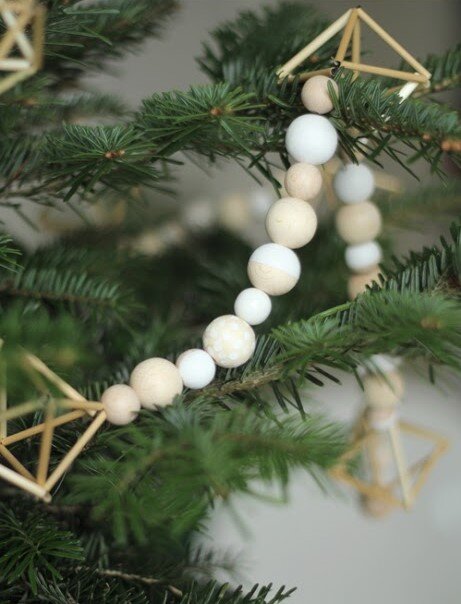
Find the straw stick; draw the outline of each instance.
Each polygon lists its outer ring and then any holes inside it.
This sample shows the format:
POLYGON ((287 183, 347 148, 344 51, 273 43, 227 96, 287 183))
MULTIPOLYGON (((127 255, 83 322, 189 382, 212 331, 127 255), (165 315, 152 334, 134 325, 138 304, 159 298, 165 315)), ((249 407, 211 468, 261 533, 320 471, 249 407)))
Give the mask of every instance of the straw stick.
POLYGON ((300 82, 304 82, 308 80, 308 79, 317 75, 323 75, 330 76, 331 74, 331 69, 333 68, 329 67, 331 68, 326 68, 307 72, 303 72, 297 75, 298 76, 288 75, 287 78, 289 81, 293 81, 297 76, 300 82))
POLYGON ((357 478, 341 471, 333 470, 329 472, 336 478, 352 486, 362 494, 374 499, 378 499, 397 506, 401 506, 401 502, 396 498, 392 494, 387 488, 377 485, 366 484, 357 478))
POLYGON ((365 64, 348 61, 342 61, 340 66, 356 71, 384 76, 392 78, 405 80, 413 82, 425 83, 428 79, 425 76, 418 73, 413 73, 387 68, 365 64))
POLYGON ((430 72, 426 69, 405 49, 361 8, 357 8, 358 12, 361 19, 380 37, 400 55, 410 65, 419 73, 425 76, 426 80, 430 78, 431 76, 430 72))
POLYGON ((61 392, 71 399, 81 401, 87 401, 84 397, 71 386, 56 374, 42 361, 37 357, 29 353, 25 353, 25 357, 32 367, 60 389, 61 392))
POLYGON ((430 472, 435 464, 439 459, 446 451, 448 447, 448 442, 440 444, 432 453, 428 458, 426 462, 422 468, 420 473, 413 486, 413 497, 416 497, 419 493, 422 487, 428 478, 430 472))
MULTIPOLYGON (((360 19, 357 19, 354 27, 352 41, 352 61, 359 64, 361 57, 361 28, 360 19)), ((354 80, 359 76, 359 71, 354 71, 354 80)))
POLYGON ((7 421, 6 417, 7 405, 7 396, 6 369, 2 360, 0 360, 0 441, 7 436, 7 421))
POLYGON ((81 409, 91 411, 99 411, 103 410, 104 406, 101 402, 91 401, 78 401, 65 399, 60 401, 60 405, 64 407, 75 409, 81 409))
POLYGON ((101 411, 92 422, 87 429, 81 436, 74 445, 64 457, 48 478, 45 484, 45 489, 49 492, 67 470, 83 449, 102 425, 106 419, 106 415, 105 411, 101 411))
POLYGON ((26 478, 35 482, 35 478, 4 445, 0 445, 0 453, 17 472, 26 478))
POLYGON ((9 58, 7 59, 0 59, 0 69, 6 71, 12 71, 23 70, 30 69, 31 65, 30 61, 26 59, 9 58))
POLYGON ((327 28, 279 69, 277 73, 280 79, 282 79, 289 74, 305 60, 336 34, 344 27, 348 20, 352 9, 350 9, 327 28))
POLYGON ((44 428, 42 434, 37 473, 37 481, 39 485, 44 485, 48 471, 50 456, 52 445, 53 432, 54 430, 53 421, 55 413, 55 405, 53 401, 50 401, 47 408, 45 417, 44 428))
POLYGON ((36 70, 41 69, 43 62, 44 34, 45 30, 45 15, 46 11, 44 5, 37 5, 35 9, 35 21, 33 29, 33 34, 34 56, 33 65, 36 70))
POLYGON ((407 510, 411 507, 412 501, 412 497, 410 483, 407 469, 407 465, 401 444, 401 442, 398 428, 396 423, 390 426, 388 432, 395 459, 398 474, 401 488, 404 506, 407 510))
POLYGON ((356 8, 351 10, 349 18, 345 27, 343 33, 335 58, 338 61, 342 61, 344 58, 351 39, 358 16, 358 12, 356 8))
POLYGON ((437 442, 442 442, 448 444, 449 441, 438 433, 429 429, 414 425, 404 421, 400 421, 400 426, 401 430, 407 433, 411 434, 437 442))
MULTIPOLYGON (((7 35, 11 32, 13 32, 13 42, 6 52, 10 50, 15 41, 25 57, 30 60, 33 59, 34 51, 27 37, 24 33, 25 26, 32 16, 31 11, 25 7, 23 12, 17 19, 11 11, 6 8, 1 10, 3 19, 9 30, 7 35)), ((4 44, 2 40, 2 49, 5 55, 4 44)))
MULTIPOLYGON (((42 423, 6 437, 3 439, 2 444, 7 445, 32 437, 43 432, 46 423, 42 423)), ((53 428, 66 423, 69 423, 86 415, 85 411, 81 410, 82 411, 74 411, 56 418, 52 421, 53 428)))
POLYGON ((0 464, 0 477, 21 489, 27 491, 31 494, 47 502, 51 501, 51 497, 47 491, 42 487, 4 466, 0 464))
POLYGON ((25 402, 19 405, 15 405, 14 407, 8 408, 4 411, 0 412, 0 421, 7 421, 14 418, 23 416, 33 412, 41 408, 43 406, 38 400, 25 402))

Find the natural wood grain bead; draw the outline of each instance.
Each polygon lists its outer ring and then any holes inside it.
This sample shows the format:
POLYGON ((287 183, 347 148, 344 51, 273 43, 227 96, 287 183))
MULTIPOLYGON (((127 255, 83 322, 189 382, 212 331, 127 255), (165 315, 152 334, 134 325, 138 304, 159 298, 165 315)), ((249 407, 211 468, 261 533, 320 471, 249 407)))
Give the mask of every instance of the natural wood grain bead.
POLYGON ((364 392, 366 401, 369 406, 375 408, 384 408, 393 407, 401 401, 404 391, 404 381, 399 371, 395 370, 384 374, 368 374, 363 379, 364 392))
POLYGON ((179 371, 175 365, 166 359, 155 357, 146 360, 138 364, 131 373, 130 380, 130 385, 139 397, 142 406, 149 409, 166 406, 172 403, 175 397, 181 393, 183 388, 183 382, 179 371))
POLYGON ((308 202, 291 197, 288 197, 277 200, 271 207, 266 218, 266 229, 269 236, 273 242, 287 247, 291 249, 297 249, 307 244, 313 237, 317 228, 317 217, 315 212, 308 202))
POLYGON ((212 357, 218 366, 229 368, 237 367, 248 361, 254 352, 255 344, 255 335, 253 330, 245 321, 234 315, 224 315, 213 320, 206 329, 203 336, 203 343, 205 351, 212 357))
POLYGON ((336 227, 339 235, 348 244, 353 245, 363 243, 375 239, 380 232, 382 225, 382 221, 380 212, 376 205, 368 201, 360 203, 345 205, 340 208, 336 214, 336 227))
POLYGON ((361 274, 355 274, 350 276, 348 282, 348 290, 349 298, 352 300, 360 294, 364 293, 367 288, 366 286, 371 284, 373 281, 377 281, 379 284, 379 279, 378 279, 380 272, 379 266, 374 266, 369 272, 361 274))
POLYGON ((316 166, 303 162, 293 164, 287 171, 284 180, 284 185, 288 195, 305 201, 309 201, 315 198, 321 191, 323 180, 321 172, 316 166))
POLYGON ((317 75, 308 79, 303 86, 301 93, 301 98, 304 105, 308 110, 314 113, 323 114, 329 113, 333 108, 333 103, 330 96, 329 89, 329 82, 338 94, 338 86, 336 82, 327 76, 321 75, 317 75))
POLYGON ((112 386, 105 390, 101 397, 101 401, 104 407, 108 421, 115 425, 125 425, 130 423, 136 418, 141 406, 140 401, 135 391, 130 386, 122 384, 118 384, 112 386))
POLYGON ((285 294, 293 288, 299 279, 301 271, 301 266, 298 258, 294 252, 288 248, 274 243, 262 245, 254 251, 250 258, 248 266, 248 275, 253 286, 265 292, 269 295, 276 296, 285 294))

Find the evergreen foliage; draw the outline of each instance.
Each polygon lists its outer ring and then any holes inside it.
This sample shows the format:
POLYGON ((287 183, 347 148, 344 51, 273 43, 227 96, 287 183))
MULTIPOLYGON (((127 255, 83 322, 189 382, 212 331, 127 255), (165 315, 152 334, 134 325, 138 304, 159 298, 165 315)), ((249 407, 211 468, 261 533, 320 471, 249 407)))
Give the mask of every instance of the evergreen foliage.
MULTIPOLYGON (((303 2, 288 2, 256 12, 248 11, 213 32, 198 61, 212 83, 187 90, 154 93, 132 114, 119 99, 83 88, 82 76, 107 68, 107 62, 139 48, 145 39, 158 35, 178 7, 176 0, 97 0, 90 2, 48 0, 44 70, 0 96, 0 209, 14 210, 26 220, 29 206, 68 206, 80 213, 89 203, 125 201, 125 220, 100 229, 87 224, 33 251, 23 248, 6 232, 0 236, 0 300, 1 376, 6 375, 10 408, 30 399, 37 403, 34 414, 10 421, 10 432, 42 420, 43 400, 19 362, 24 349, 36 354, 76 388, 96 401, 107 386, 126 381, 135 363, 152 356, 173 357, 182 350, 196 346, 207 321, 230 310, 229 301, 248 283, 244 268, 251 248, 238 237, 220 229, 186 233, 183 242, 154 255, 139 250, 139 235, 178 217, 170 207, 164 214, 150 210, 155 192, 146 193, 146 187, 166 189, 183 152, 210 163, 227 157, 281 189, 273 171, 276 154, 287 165, 283 141, 287 124, 302 111, 298 81, 278 83, 275 70, 329 24, 324 17, 303 2)), ((347 272, 342 263, 343 245, 334 234, 331 213, 324 217, 313 242, 298 254, 304 267, 301 282, 292 293, 274 301, 272 317, 257 330, 257 350, 249 363, 234 370, 220 370, 214 383, 200 391, 185 391, 169 409, 141 413, 138 421, 124 428, 105 426, 85 450, 64 481, 56 486, 51 505, 38 504, 5 483, 0 483, 0 590, 4 602, 79 602, 191 604, 276 604, 286 600, 293 590, 256 586, 248 591, 208 580, 214 566, 232 570, 232 563, 195 547, 194 534, 202 529, 216 500, 230 505, 238 492, 261 498, 255 480, 277 485, 283 501, 293 469, 305 469, 323 489, 329 489, 328 472, 345 449, 347 438, 344 427, 310 413, 310 388, 341 379, 343 372, 356 373, 376 353, 396 354, 427 367, 432 380, 437 368, 459 371, 461 347, 459 183, 451 181, 400 195, 380 195, 379 201, 386 224, 382 243, 387 254, 380 279, 352 302, 345 303, 347 272), (454 218, 450 231, 438 244, 398 259, 392 254, 392 227, 433 222, 435 211, 442 229, 454 218)), ((347 73, 336 73, 342 82, 331 117, 340 134, 342 151, 354 160, 359 151, 378 164, 386 157, 410 170, 412 161, 423 160, 441 174, 447 158, 459 162, 460 124, 458 114, 432 99, 436 94, 459 86, 460 46, 424 61, 433 74, 430 88, 401 104, 390 80, 353 80, 347 73)), ((62 427, 50 457, 54 468, 84 427, 82 421, 62 427)), ((11 450, 32 472, 37 449, 32 439, 16 443, 11 450)), ((328 66, 338 39, 334 38, 311 59, 318 68, 328 66)))

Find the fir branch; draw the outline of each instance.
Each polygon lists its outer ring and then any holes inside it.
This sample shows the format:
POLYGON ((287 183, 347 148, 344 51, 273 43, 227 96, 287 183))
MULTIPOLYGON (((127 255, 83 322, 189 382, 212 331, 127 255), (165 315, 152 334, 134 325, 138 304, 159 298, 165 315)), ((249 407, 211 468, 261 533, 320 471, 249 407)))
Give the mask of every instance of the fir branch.
POLYGON ((21 255, 19 250, 12 245, 13 241, 9 236, 5 235, 0 235, 0 269, 3 269, 7 271, 13 271, 17 270, 18 266, 18 257, 21 255))

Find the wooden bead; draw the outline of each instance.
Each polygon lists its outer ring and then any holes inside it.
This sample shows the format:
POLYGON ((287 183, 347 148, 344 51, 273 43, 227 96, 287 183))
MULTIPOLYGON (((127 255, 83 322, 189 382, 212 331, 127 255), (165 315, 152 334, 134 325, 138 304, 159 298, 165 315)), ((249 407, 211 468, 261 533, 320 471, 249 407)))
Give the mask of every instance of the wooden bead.
POLYGON ((150 409, 166 406, 171 404, 176 396, 182 393, 183 386, 182 378, 179 371, 175 365, 166 359, 155 357, 146 360, 138 364, 131 373, 130 380, 130 384, 138 396, 143 407, 150 409))
POLYGON ((345 203, 359 203, 367 200, 373 193, 375 185, 373 172, 364 164, 353 164, 349 163, 342 167, 336 174, 333 181, 334 189, 339 199, 345 203))
POLYGON ((336 82, 327 76, 321 75, 317 75, 308 79, 303 86, 301 93, 301 98, 304 105, 309 111, 320 114, 326 114, 333 110, 333 103, 331 99, 328 87, 330 82, 335 90, 336 94, 338 93, 338 86, 336 82))
POLYGON ((255 335, 253 330, 245 321, 234 315, 224 315, 213 320, 206 329, 203 336, 203 344, 206 351, 214 360, 218 366, 229 368, 237 367, 248 361, 254 352, 255 344, 255 335))
POLYGON ((348 289, 349 299, 353 300, 360 294, 364 293, 367 289, 367 285, 371 285, 372 282, 375 281, 379 283, 379 279, 378 279, 380 272, 379 266, 374 266, 369 272, 360 274, 350 275, 348 282, 348 289))
POLYGON ((293 249, 299 248, 307 244, 313 237, 317 228, 317 217, 315 212, 308 202, 291 197, 288 197, 277 200, 271 207, 266 218, 266 229, 269 236, 273 242, 287 247, 293 249))
POLYGON ((130 423, 136 418, 141 406, 140 401, 135 391, 129 386, 122 384, 118 384, 112 386, 105 390, 101 397, 101 401, 104 407, 108 421, 115 425, 125 425, 130 423))
POLYGON ((384 408, 393 407, 399 403, 404 393, 404 382, 400 373, 396 370, 385 374, 368 374, 363 379, 363 384, 366 402, 370 407, 377 408, 384 408))
POLYGON ((345 253, 345 260, 348 267, 355 272, 360 273, 368 273, 372 267, 379 263, 382 257, 382 249, 376 241, 370 241, 360 244, 347 246, 345 253))
POLYGON ((382 221, 380 212, 376 205, 368 201, 360 203, 345 205, 340 208, 336 214, 336 226, 338 233, 343 240, 350 245, 354 245, 367 242, 375 239, 380 232, 382 225, 382 221))
POLYGON ((248 266, 248 272, 249 278, 253 286, 265 292, 269 295, 276 296, 285 294, 293 288, 299 279, 301 271, 301 266, 298 258, 294 252, 288 248, 274 243, 269 243, 261 246, 254 251, 250 258, 248 266))
POLYGON ((214 378, 216 371, 216 366, 211 356, 206 351, 199 349, 189 349, 181 354, 176 361, 176 365, 179 370, 182 379, 185 386, 191 389, 201 389, 208 385, 214 378))
POLYGON ((315 165, 324 164, 332 158, 336 150, 338 141, 338 135, 336 129, 327 118, 319 115, 309 114, 297 117, 289 126, 287 130, 285 142, 288 153, 298 162, 304 162, 315 165))
POLYGON ((234 310, 236 315, 250 325, 258 325, 265 321, 268 317, 271 311, 272 305, 270 297, 264 292, 256 288, 248 288, 239 293, 235 301, 234 310))
POLYGON ((307 201, 314 199, 321 191, 323 181, 321 171, 315 166, 304 162, 300 162, 294 164, 287 170, 284 181, 285 188, 289 196, 307 201))

